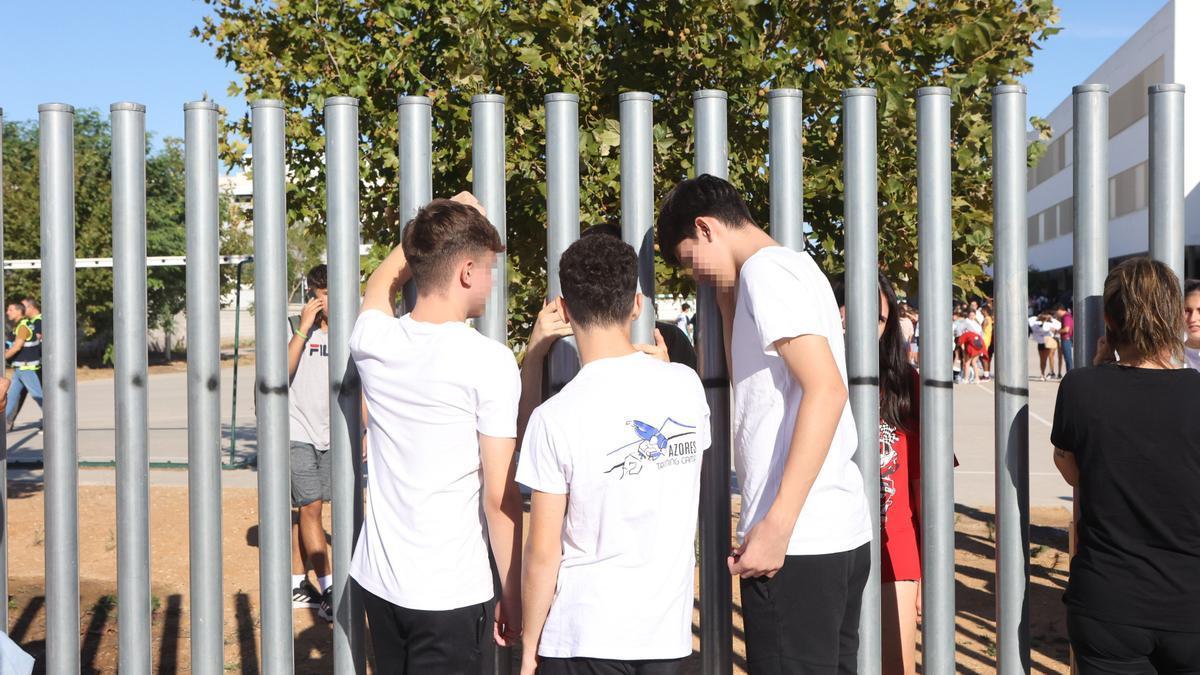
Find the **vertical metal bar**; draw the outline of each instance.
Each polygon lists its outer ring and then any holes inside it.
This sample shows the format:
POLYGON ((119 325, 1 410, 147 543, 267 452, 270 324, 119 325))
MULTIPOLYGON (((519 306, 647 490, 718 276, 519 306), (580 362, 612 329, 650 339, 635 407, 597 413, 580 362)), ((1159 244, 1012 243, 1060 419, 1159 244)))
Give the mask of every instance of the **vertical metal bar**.
POLYGON ((782 245, 797 251, 805 250, 803 223, 803 161, 802 138, 803 128, 802 105, 802 92, 797 89, 776 89, 767 93, 769 124, 770 226, 772 237, 782 245))
MULTIPOLYGON (((0 424, 0 477, 4 477, 0 482, 0 598, 5 601, 0 603, 0 627, 7 633, 9 629, 8 614, 8 559, 7 456, 8 443, 7 436, 7 424, 0 424)), ((4 226, 3 191, 3 150, 4 120, 3 109, 0 107, 0 300, 7 302, 4 290, 4 274, 2 265, 4 258, 3 234, 4 226)), ((3 353, 0 351, 0 372, 6 372, 7 365, 3 353)))
POLYGON ((145 106, 135 103, 116 103, 111 106, 112 142, 112 185, 116 446, 118 590, 119 666, 122 673, 151 673, 151 622, 148 495, 147 304, 146 259, 145 106))
POLYGON ((1013 675, 1030 672, 1028 616, 1029 548, 1029 500, 1028 343, 1026 319, 1028 279, 1026 209, 1026 88, 1019 85, 1003 85, 992 88, 993 143, 994 279, 996 334, 995 452, 997 665, 1000 675, 1013 675))
MULTIPOLYGON (((400 220, 401 228, 414 217, 417 211, 432 200, 432 100, 424 96, 401 96, 398 100, 398 113, 400 209, 400 220)), ((403 294, 405 311, 410 311, 416 301, 416 282, 411 280, 404 287, 403 294)))
POLYGON ((325 100, 329 307, 330 436, 333 465, 332 526, 334 623, 333 632, 334 672, 340 675, 365 672, 365 653, 363 647, 364 624, 361 598, 349 575, 349 566, 360 528, 362 515, 361 408, 360 383, 349 352, 348 343, 359 309, 360 253, 358 100, 350 97, 334 97, 325 100))
MULTIPOLYGON (((712 444, 702 468, 700 520, 700 632, 702 671, 703 675, 722 675, 732 672, 732 587, 727 562, 731 541, 730 524, 730 407, 729 372, 725 359, 722 318, 717 307, 715 291, 709 284, 697 284, 696 343, 700 373, 710 411, 712 444)), ((727 125, 727 93, 719 90, 700 90, 693 93, 695 134, 695 173, 728 178, 727 125)))
MULTIPOLYGON (((849 400, 855 420, 858 438, 856 460, 861 473, 872 522, 871 569, 863 594, 859 626, 858 673, 876 675, 881 672, 880 583, 879 410, 879 354, 878 325, 880 295, 878 277, 877 99, 875 89, 854 88, 843 91, 844 157, 847 353, 847 372, 849 383, 849 400)), ((772 204, 778 194, 796 193, 798 185, 780 185, 780 192, 772 191, 772 204)))
POLYGON ((252 257, 239 261, 236 266, 235 291, 234 338, 232 372, 230 441, 229 460, 229 466, 234 466, 236 462, 237 422, 237 401, 240 347, 240 316, 244 265, 252 259, 252 257))
POLYGON ((188 465, 191 637, 191 666, 194 674, 223 674, 223 602, 219 386, 219 306, 217 140, 218 107, 211 100, 185 104, 186 240, 186 290, 188 393, 188 465))
POLYGON ((1108 271, 1108 210, 1109 206, 1108 115, 1109 86, 1105 84, 1084 84, 1073 87, 1073 113, 1074 147, 1073 151, 1074 225, 1073 303, 1076 329, 1074 338, 1075 364, 1085 366, 1093 361, 1098 338, 1104 334, 1102 301, 1104 281, 1108 271))
POLYGON ((40 199, 44 310, 44 379, 48 384, 44 393, 44 452, 46 585, 46 643, 48 673, 78 673, 80 667, 79 642, 78 548, 76 390, 75 213, 73 137, 74 109, 70 105, 52 103, 39 105, 40 159, 40 199))
MULTIPOLYGON (((505 133, 504 127, 505 99, 501 94, 480 94, 472 97, 473 193, 486 210, 488 218, 499 233, 502 244, 506 242, 506 204, 505 133)), ((484 313, 474 322, 481 333, 502 343, 507 341, 507 312, 508 296, 506 266, 506 254, 497 254, 493 288, 484 313)))
POLYGON ((1184 84, 1157 84, 1149 87, 1149 219, 1150 223, 1149 246, 1151 257, 1168 265, 1183 284, 1185 278, 1184 251, 1184 84))
POLYGON ((285 109, 282 101, 261 99, 252 103, 252 124, 255 267, 255 309, 257 396, 257 446, 259 489, 260 605, 261 616, 262 666, 263 673, 291 673, 293 669, 293 641, 290 586, 291 556, 289 421, 288 416, 288 373, 285 346, 288 341, 285 175, 285 109))
MULTIPOLYGON (((561 297, 561 286, 559 276, 559 260, 566 248, 579 238, 579 161, 578 96, 570 93, 552 93, 545 96, 546 133, 547 223, 547 277, 549 298, 561 297)), ((580 367, 578 349, 572 336, 555 341, 546 360, 549 386, 547 396, 555 394, 572 379, 580 367)))
POLYGON ((644 92, 626 92, 619 95, 620 135, 621 224, 623 241, 633 246, 639 257, 639 292, 644 300, 642 312, 633 324, 632 335, 634 343, 653 344, 655 324, 655 258, 653 224, 654 212, 653 102, 652 94, 644 92))
POLYGON ((920 368, 922 378, 921 399, 922 524, 923 540, 923 651, 926 672, 949 673, 955 670, 954 484, 953 471, 953 388, 951 369, 951 322, 942 319, 951 315, 952 277, 951 241, 950 90, 944 87, 925 87, 917 90, 917 127, 919 255, 919 293, 921 314, 931 319, 922 325, 920 368))

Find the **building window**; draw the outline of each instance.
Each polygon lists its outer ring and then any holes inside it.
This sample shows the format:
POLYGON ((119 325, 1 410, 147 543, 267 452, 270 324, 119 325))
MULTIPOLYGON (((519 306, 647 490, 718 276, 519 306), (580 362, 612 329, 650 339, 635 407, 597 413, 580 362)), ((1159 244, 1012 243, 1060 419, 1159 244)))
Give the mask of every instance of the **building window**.
POLYGON ((1069 198, 1057 204, 1058 214, 1058 227, 1060 236, 1073 232, 1073 219, 1074 215, 1073 208, 1073 198, 1069 198))
POLYGON ((1150 85, 1163 82, 1165 78, 1164 58, 1160 56, 1147 68, 1111 94, 1109 101, 1109 138, 1115 136, 1148 114, 1148 94, 1147 90, 1150 85))
POLYGON ((1142 209, 1147 208, 1147 164, 1143 162, 1117 174, 1109 179, 1109 218, 1114 219, 1142 209))
POLYGON ((1027 224, 1027 233, 1028 245, 1032 246, 1040 242, 1040 227, 1041 215, 1040 213, 1028 218, 1027 224))

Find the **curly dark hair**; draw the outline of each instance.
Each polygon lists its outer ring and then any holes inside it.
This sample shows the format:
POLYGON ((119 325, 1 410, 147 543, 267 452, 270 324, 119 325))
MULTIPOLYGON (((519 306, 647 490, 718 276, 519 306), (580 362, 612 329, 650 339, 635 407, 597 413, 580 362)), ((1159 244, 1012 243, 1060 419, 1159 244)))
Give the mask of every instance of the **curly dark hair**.
POLYGON ((712 217, 733 229, 755 224, 747 206, 734 186, 727 181, 708 174, 703 174, 695 178, 683 181, 668 193, 661 203, 656 228, 659 252, 667 263, 676 267, 680 266, 676 248, 683 240, 697 237, 695 222, 697 217, 712 217))
POLYGON ((475 256, 488 251, 499 253, 505 250, 497 231, 483 215, 473 207, 447 199, 436 199, 420 209, 404 228, 402 240, 403 250, 417 287, 434 288, 444 285, 453 270, 452 265, 463 256, 475 256))
POLYGON ((618 238, 606 236, 583 236, 567 248, 560 258, 559 277, 563 295, 571 321, 581 328, 618 324, 628 321, 633 308, 638 278, 638 258, 633 248, 618 238))
POLYGON ((318 264, 309 270, 306 277, 306 284, 308 289, 312 290, 323 289, 327 289, 327 264, 318 264))

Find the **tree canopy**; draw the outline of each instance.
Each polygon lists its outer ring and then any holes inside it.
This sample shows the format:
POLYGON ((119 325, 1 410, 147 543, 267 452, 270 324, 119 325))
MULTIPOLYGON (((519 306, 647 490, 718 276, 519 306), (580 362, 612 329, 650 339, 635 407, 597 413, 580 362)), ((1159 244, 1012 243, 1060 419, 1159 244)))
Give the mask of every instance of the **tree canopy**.
MULTIPOLYGON (((615 2, 476 0, 207 0, 211 12, 193 32, 241 74, 229 87, 230 96, 281 98, 288 104, 289 219, 300 226, 323 231, 324 197, 322 107, 325 97, 350 94, 361 101, 363 229, 365 237, 386 245, 397 242, 397 96, 421 93, 434 99, 434 194, 447 195, 470 185, 470 96, 489 91, 507 98, 508 233, 512 330, 521 331, 539 307, 545 286, 544 94, 563 90, 580 95, 581 225, 619 219, 619 93, 640 90, 654 93, 655 191, 658 198, 693 169, 691 92, 705 87, 729 92, 730 178, 743 192, 758 222, 769 228, 766 90, 791 86, 804 91, 805 216, 814 253, 829 272, 842 267, 841 90, 872 85, 879 94, 880 265, 904 288, 915 284, 916 236, 915 90, 920 86, 943 85, 951 88, 955 283, 961 290, 975 289, 991 256, 990 87, 1013 82, 1030 70, 1033 50, 1055 30, 1057 12, 1051 0, 847 0, 660 0, 615 2)), ((228 164, 245 163, 249 118, 229 120, 221 153, 228 164)), ((679 292, 689 282, 659 265, 661 288, 679 292)))

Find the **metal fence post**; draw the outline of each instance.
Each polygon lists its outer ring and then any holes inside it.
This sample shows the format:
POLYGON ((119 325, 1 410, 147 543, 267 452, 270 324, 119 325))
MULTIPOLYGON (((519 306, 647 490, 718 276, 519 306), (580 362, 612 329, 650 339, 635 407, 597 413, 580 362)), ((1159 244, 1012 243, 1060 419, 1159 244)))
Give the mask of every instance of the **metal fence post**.
MULTIPOLYGON (((849 385, 849 400, 856 424, 858 443, 856 461, 862 476, 874 533, 871 544, 871 570, 863 593, 859 627, 858 670, 864 675, 881 673, 880 570, 879 383, 879 353, 878 324, 880 295, 878 277, 877 101, 875 89, 853 88, 843 91, 844 205, 846 272, 847 373, 849 385)), ((780 193, 796 192, 782 187, 780 193)))
POLYGON ((805 251, 803 221, 803 158, 802 137, 803 133, 802 92, 797 89, 776 89, 768 92, 769 144, 770 226, 771 236, 782 245, 797 251, 805 251))
MULTIPOLYGON (((424 96, 401 96, 398 100, 398 150, 399 166, 398 173, 400 194, 399 199, 399 221, 401 229, 415 216, 418 210, 432 200, 432 100, 424 96)), ((411 280, 404 287, 403 294, 405 311, 410 311, 415 304, 417 291, 415 281, 411 280)))
POLYGON ((329 323, 330 442, 333 462, 332 529, 334 625, 333 630, 334 672, 340 675, 365 672, 363 609, 360 596, 349 575, 349 566, 360 529, 363 514, 361 444, 361 391, 357 372, 350 356, 348 343, 359 309, 360 261, 358 100, 350 97, 334 97, 325 100, 327 208, 329 323))
POLYGON ((68 105, 53 103, 39 105, 41 244, 42 248, 44 312, 44 379, 48 384, 44 393, 44 436, 46 636, 47 671, 51 673, 78 673, 80 666, 79 639, 77 459, 75 249, 75 201, 73 139, 74 108, 68 105))
POLYGON ((1108 270, 1108 215, 1109 211, 1108 114, 1109 85, 1104 84, 1084 84, 1073 87, 1073 114, 1074 146, 1073 150, 1074 230, 1073 302, 1076 327, 1074 341, 1075 363, 1080 367, 1090 364, 1094 357, 1098 338, 1104 334, 1102 302, 1103 286, 1108 270))
POLYGON ((119 663, 121 673, 151 673, 151 630, 148 460, 146 222, 145 158, 146 154, 145 106, 135 103, 116 103, 111 106, 112 142, 112 187, 116 436, 118 585, 119 663))
POLYGON ((994 291, 996 304, 995 479, 997 664, 1000 675, 1013 675, 1030 672, 1028 615, 1029 549, 1029 500, 1028 343, 1026 318, 1028 282, 1026 208, 1026 89, 1019 85, 1002 85, 992 88, 993 148, 994 291))
POLYGON ((1149 87, 1149 247, 1151 257, 1166 264, 1175 272, 1181 283, 1185 280, 1184 208, 1184 86, 1180 84, 1157 84, 1149 87))
POLYGON ((950 91, 944 87, 924 87, 917 90, 917 130, 919 254, 919 294, 921 315, 930 319, 922 323, 920 366, 922 380, 921 399, 922 521, 923 542, 923 641, 924 669, 932 673, 952 673, 955 668, 955 625, 953 427, 953 386, 951 370, 951 331, 952 261, 951 254, 950 91))
POLYGON ((653 344, 656 317, 655 298, 655 257, 653 224, 654 214, 653 95, 645 92, 626 92, 619 95, 620 135, 620 198, 622 238, 637 251, 639 259, 638 290, 643 300, 642 312, 633 324, 632 335, 634 343, 653 344))
POLYGON ((223 674, 223 615, 219 389, 219 306, 217 140, 218 107, 208 100, 185 104, 186 241, 187 245, 186 283, 188 415, 188 471, 191 637, 191 667, 195 674, 223 674))
MULTIPOLYGON (((499 233, 502 244, 506 242, 506 228, 505 105, 504 96, 495 94, 480 94, 472 97, 471 106, 472 118, 473 178, 473 193, 486 210, 488 218, 499 233)), ((493 288, 484 313, 475 323, 481 333, 499 342, 507 343, 507 311, 508 297, 506 263, 506 254, 497 254, 493 288)))
MULTIPOLYGON (((552 93, 545 95, 546 134, 547 226, 547 276, 548 296, 553 299, 562 295, 559 275, 559 263, 562 253, 579 238, 579 163, 578 96, 570 93, 552 93)), ((580 367, 578 350, 573 337, 569 336, 553 342, 547 361, 548 386, 547 397, 556 393, 572 379, 580 367)))
POLYGON ((259 488, 260 608, 261 615, 262 669, 264 673, 291 673, 293 669, 293 641, 290 583, 291 560, 290 473, 288 398, 289 380, 285 347, 288 342, 287 301, 285 123, 285 109, 282 101, 262 99, 252 102, 252 124, 255 272, 255 308, 257 399, 257 449, 259 488))
MULTIPOLYGON (((697 284, 696 340, 700 375, 703 382, 710 411, 712 444, 702 468, 700 519, 700 631, 702 674, 707 675, 722 675, 732 672, 732 586, 727 563, 731 542, 730 523, 730 406, 729 371, 725 360, 722 319, 716 304, 715 290, 707 284, 697 284)), ((727 126, 727 93, 717 90, 698 90, 694 94, 695 175, 708 174, 725 179, 728 175, 727 126)))

